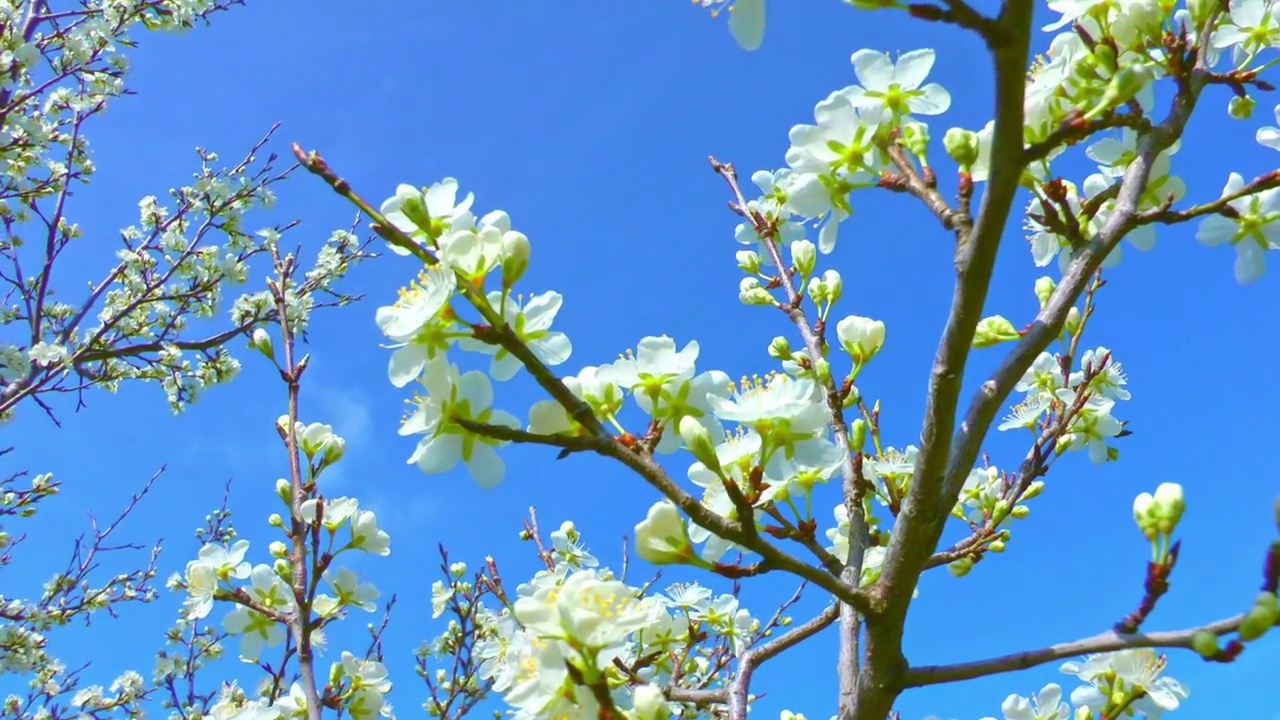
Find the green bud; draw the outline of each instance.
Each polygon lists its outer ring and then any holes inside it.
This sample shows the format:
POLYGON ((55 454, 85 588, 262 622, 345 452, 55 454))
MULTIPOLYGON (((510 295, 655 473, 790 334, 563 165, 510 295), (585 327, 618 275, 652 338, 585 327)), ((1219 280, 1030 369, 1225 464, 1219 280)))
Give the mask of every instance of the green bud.
POLYGON ((268 549, 272 557, 277 559, 284 558, 288 555, 288 547, 282 541, 274 541, 269 544, 268 549))
POLYGON ((759 280, 753 277, 748 277, 741 280, 740 287, 739 298, 741 302, 747 305, 769 305, 774 304, 774 300, 771 294, 761 286, 759 280))
POLYGON ((1078 309, 1074 306, 1069 309, 1064 325, 1064 330, 1067 335, 1074 335, 1080 326, 1081 320, 1081 315, 1078 309))
POLYGON ((983 319, 978 324, 972 344, 972 348, 984 348, 993 346, 1000 343, 1019 339, 1021 336, 1013 325, 1004 317, 997 315, 983 319))
POLYGON ((1008 501, 1004 499, 1001 499, 996 502, 992 512, 994 520, 999 521, 1007 517, 1010 513, 1011 507, 1008 501))
POLYGON ((1245 97, 1233 96, 1228 103, 1228 114, 1231 118, 1239 120, 1246 120, 1251 117, 1253 110, 1256 105, 1256 101, 1252 98, 1247 96, 1245 97))
POLYGON ((944 134, 943 145, 947 153, 963 171, 967 171, 976 163, 979 156, 979 142, 978 133, 961 128, 955 127, 950 129, 944 134))
POLYGON ((1213 658, 1220 650, 1216 635, 1206 630, 1200 630, 1193 635, 1191 641, 1191 648, 1200 655, 1205 658, 1213 658))
POLYGON ((517 231, 507 231, 502 238, 502 275, 503 285, 509 288, 522 277, 527 268, 531 252, 531 247, 527 236, 517 231))
POLYGON ((1167 535, 1172 533, 1180 519, 1185 507, 1182 485, 1166 482, 1159 485, 1154 495, 1154 513, 1159 531, 1167 535))
POLYGON ((272 565, 274 572, 279 576, 283 578, 289 577, 291 572, 291 566, 289 560, 282 558, 277 558, 272 565))
POLYGON ((816 246, 810 240, 802 239, 793 242, 790 247, 791 256, 797 271, 803 277, 808 277, 814 270, 816 263, 816 246))
POLYGON ((953 562, 948 565, 948 570, 953 577, 963 577, 969 573, 973 566, 973 562, 967 555, 953 562))
POLYGON ((738 268, 745 273, 752 274, 756 274, 759 270, 761 262, 759 255, 755 251, 747 250, 739 250, 735 255, 738 268))
POLYGON ((852 422, 849 429, 850 449, 854 452, 860 452, 863 448, 865 444, 867 432, 867 424, 864 419, 858 418, 852 422))
POLYGON ((930 139, 926 124, 910 121, 902 124, 900 141, 914 157, 922 159, 927 155, 928 144, 930 139))
POLYGON ((792 357, 792 352, 788 339, 782 336, 776 336, 770 343, 768 349, 768 353, 771 358, 779 360, 790 360, 792 357))
POLYGON ((827 288, 828 303, 834 303, 841 297, 843 285, 841 276, 835 269, 828 269, 822 275, 823 281, 827 288))
POLYGON ((1029 484, 1026 490, 1021 497, 1021 501, 1027 501, 1036 497, 1041 494, 1045 486, 1044 481, 1037 480, 1029 484))
POLYGON ((987 546, 989 550, 996 553, 1003 553, 1006 547, 1005 542, 997 540, 989 542, 987 546))
POLYGON ((1260 607, 1274 614, 1280 614, 1280 604, 1278 602, 1276 593, 1265 591, 1259 594, 1255 599, 1254 604, 1255 607, 1260 607))
POLYGON ((1016 519, 1024 519, 1029 515, 1030 509, 1025 505, 1015 505, 1010 512, 1011 516, 1016 519))
POLYGON ((283 528, 284 524, 282 516, 278 513, 272 513, 267 520, 268 524, 272 527, 279 528, 283 528))
POLYGON ((1153 495, 1144 491, 1135 497, 1132 511, 1135 522, 1142 533, 1149 541, 1155 541, 1159 533, 1156 526, 1155 511, 1156 504, 1153 495))
POLYGON ((1100 42, 1096 44, 1092 54, 1097 61, 1099 67, 1110 71, 1115 69, 1117 62, 1116 51, 1111 45, 1106 42, 1100 42))
POLYGON ((292 493, 291 485, 290 481, 280 477, 276 482, 275 487, 275 491, 278 497, 288 506, 292 505, 291 501, 292 493))
POLYGON ((1088 706, 1082 705, 1077 707, 1073 715, 1074 715, 1073 720, 1092 720, 1092 711, 1088 706))
POLYGON ((1036 280, 1034 287, 1034 291, 1039 303, 1040 308, 1043 309, 1047 304, 1051 296, 1056 289, 1056 283, 1051 277, 1045 276, 1036 280))
POLYGON ((257 350, 270 360, 274 361, 274 352, 271 338, 267 331, 263 328, 256 328, 251 335, 250 347, 257 350))
POLYGON ((831 377, 831 371, 830 362, 825 358, 819 358, 813 365, 813 371, 815 380, 821 385, 826 385, 831 377))
POLYGON ((1112 77, 1098 105, 1084 115, 1082 119, 1086 121, 1093 120, 1114 108, 1129 101, 1141 90, 1154 79, 1154 71, 1150 63, 1124 65, 1112 77))
POLYGON ((1257 639, 1264 635, 1276 622, 1280 615, 1263 606, 1255 604, 1246 613, 1238 631, 1240 641, 1249 642, 1257 639))
POLYGON ((692 417, 686 415, 680 419, 678 427, 679 433, 686 447, 694 456, 698 460, 709 469, 717 473, 721 472, 721 467, 709 432, 706 427, 692 417))

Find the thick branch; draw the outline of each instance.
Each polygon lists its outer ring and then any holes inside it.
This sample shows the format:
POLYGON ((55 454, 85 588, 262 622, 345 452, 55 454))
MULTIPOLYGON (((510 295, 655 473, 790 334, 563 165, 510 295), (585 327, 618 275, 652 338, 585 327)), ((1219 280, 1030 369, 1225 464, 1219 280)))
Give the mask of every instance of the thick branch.
POLYGON ((958 228, 955 261, 957 278, 950 312, 930 376, 921 439, 921 449, 910 489, 891 536, 880 580, 873 589, 875 599, 885 603, 884 614, 867 620, 866 646, 854 706, 845 716, 863 720, 886 718, 900 690, 907 664, 901 650, 903 626, 916 582, 938 541, 950 509, 939 502, 948 466, 950 442, 965 366, 987 294, 994 263, 1023 169, 1023 105, 1026 67, 1033 9, 1030 0, 1009 0, 998 19, 1002 32, 1000 38, 988 37, 995 73, 995 120, 990 177, 974 226, 958 228))

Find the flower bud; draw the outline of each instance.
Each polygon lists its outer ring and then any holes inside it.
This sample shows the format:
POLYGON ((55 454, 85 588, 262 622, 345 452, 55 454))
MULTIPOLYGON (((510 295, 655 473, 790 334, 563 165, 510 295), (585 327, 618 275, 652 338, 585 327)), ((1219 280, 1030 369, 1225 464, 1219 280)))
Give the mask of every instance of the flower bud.
POLYGON ((681 564, 693 562, 696 558, 686 526, 676 506, 669 501, 663 500, 652 505, 647 514, 646 518, 635 527, 635 544, 637 554, 645 560, 656 565, 669 564, 681 564))
POLYGON ((861 452, 865 444, 867 432, 867 424, 863 418, 858 418, 852 422, 849 429, 850 446, 851 452, 861 452))
POLYGON ((993 552, 1000 553, 1004 551, 1006 547, 1005 542, 1000 540, 996 540, 991 542, 987 546, 989 550, 993 552))
POLYGON ((283 528, 284 524, 282 516, 278 513, 271 513, 267 520, 269 526, 277 528, 283 528))
POLYGON ((653 684, 645 684, 636 687, 633 692, 634 704, 634 714, 635 720, 666 720, 670 715, 670 708, 661 690, 653 684))
POLYGON ((825 284, 820 277, 815 276, 810 278, 806 288, 807 295, 815 305, 822 305, 827 295, 827 289, 825 284))
POLYGON ((826 386, 831 377, 831 371, 830 362, 825 358, 820 357, 817 361, 813 363, 813 375, 815 380, 822 386, 826 386))
POLYGON ((739 298, 742 303, 748 305, 766 305, 773 304, 774 301, 770 293, 761 286, 759 280, 753 277, 747 277, 742 280, 740 284, 739 298))
POLYGON ((1000 343, 1019 339, 1021 336, 1012 323, 1002 316, 996 315, 981 320, 977 326, 972 344, 973 348, 984 348, 993 346, 1000 343))
POLYGON ((253 332, 251 337, 250 346, 257 350, 269 359, 274 360, 274 352, 271 338, 267 331, 263 328, 256 328, 253 332))
POLYGON ((1000 498, 995 504, 992 511, 992 517, 997 523, 1010 515, 1011 508, 1010 504, 1006 499, 1000 498))
POLYGON ((1097 62, 1099 67, 1110 71, 1116 68, 1117 58, 1115 48, 1106 42, 1097 42, 1092 53, 1097 62))
POLYGON ((816 246, 811 242, 805 239, 801 239, 791 243, 790 250, 793 262, 801 277, 806 277, 813 273, 816 263, 816 246))
POLYGON ((455 578, 460 578, 467 573, 468 565, 464 562, 455 562, 450 565, 449 570, 450 574, 455 578))
POLYGON ((943 139, 943 145, 946 152, 960 167, 962 171, 967 171, 977 161, 979 152, 979 142, 977 133, 957 127, 953 127, 946 132, 943 139))
POLYGON ((782 336, 776 336, 770 343, 768 349, 768 353, 771 358, 779 360, 789 360, 792 356, 791 348, 788 339, 782 336))
POLYGON ((1079 310, 1074 306, 1069 309, 1064 325, 1064 331, 1069 335, 1074 335, 1079 328, 1081 321, 1081 316, 1079 310))
POLYGON ((268 549, 272 557, 278 559, 287 557, 289 551, 287 545, 280 541, 274 541, 269 544, 268 549))
POLYGON ((679 420, 678 431, 687 449, 706 467, 717 474, 721 472, 721 468, 709 430, 694 418, 686 415, 679 420))
POLYGON ((1150 493, 1144 492, 1136 496, 1133 502, 1133 517, 1143 535, 1150 541, 1154 541, 1158 534, 1154 519, 1155 499, 1150 493))
POLYGON ((508 288, 520 279, 527 268, 531 250, 531 246, 527 236, 517 231, 506 231, 502 237, 502 277, 504 286, 508 288))
POLYGON ((287 506, 291 506, 291 501, 292 493, 291 484, 289 480, 282 478, 278 478, 275 485, 275 491, 277 495, 287 506))
POLYGON ((1044 481, 1036 480, 1029 484, 1026 490, 1021 497, 1021 501, 1026 501, 1034 498, 1041 494, 1045 486, 1044 481))
POLYGON ((1254 606, 1263 608, 1272 613, 1280 613, 1280 601, 1278 601, 1276 593, 1267 591, 1262 591, 1255 599, 1254 606))
POLYGON ((1191 639, 1191 648, 1200 655, 1205 658, 1211 658, 1217 655, 1220 649, 1218 643, 1217 636, 1211 632, 1204 630, 1195 632, 1191 639))
POLYGON ((1233 96, 1228 103, 1228 114, 1231 118, 1239 120, 1247 120, 1251 117, 1253 110, 1256 105, 1256 101, 1252 98, 1247 96, 1243 97, 1233 96))
POLYGON ((1154 495, 1154 515, 1158 522, 1158 530, 1167 535, 1172 533, 1180 519, 1185 508, 1185 502, 1183 496, 1183 489, 1180 484, 1166 482, 1159 485, 1154 495))
POLYGON ((287 559, 279 558, 272 563, 272 568, 276 575, 285 578, 289 577, 291 572, 291 565, 287 559))
POLYGON ((835 269, 828 269, 822 273, 823 281, 827 288, 827 297, 829 303, 834 303, 841 297, 843 285, 841 276, 835 269))
POLYGON ((745 273, 754 274, 758 272, 760 267, 761 262, 759 254, 754 251, 748 250, 741 250, 736 252, 735 257, 738 268, 745 273))
POLYGON ((927 154, 928 145, 930 138, 927 125, 916 121, 903 122, 901 128, 900 143, 914 156, 918 158, 924 158, 927 154))
POLYGON ((1132 99, 1149 83, 1154 79, 1154 71, 1150 63, 1141 63, 1127 64, 1118 69, 1109 82, 1103 96, 1097 105, 1083 116, 1083 120, 1087 121, 1095 119, 1112 109, 1132 99))
POLYGON ((1016 519, 1025 519, 1029 514, 1029 508, 1025 505, 1015 505, 1010 512, 1011 516, 1016 519))
POLYGON ((973 562, 967 555, 957 560, 952 562, 948 566, 948 570, 953 577, 962 577, 968 574, 972 568, 973 562))
POLYGON ((1080 705, 1075 709, 1073 720, 1092 720, 1092 710, 1086 705, 1080 705))
POLYGON ((1244 642, 1248 642, 1258 639, 1274 626, 1279 616, 1268 608, 1264 606, 1255 604, 1246 612, 1238 631, 1239 639, 1244 642))
POLYGON ((878 353, 883 345, 885 337, 885 323, 860 316, 848 316, 838 322, 836 328, 837 336, 841 346, 851 357, 855 368, 863 365, 878 353))
POLYGON ((1041 310, 1045 307, 1056 288, 1056 283, 1051 277, 1045 276, 1036 280, 1034 287, 1034 291, 1039 303, 1041 310))

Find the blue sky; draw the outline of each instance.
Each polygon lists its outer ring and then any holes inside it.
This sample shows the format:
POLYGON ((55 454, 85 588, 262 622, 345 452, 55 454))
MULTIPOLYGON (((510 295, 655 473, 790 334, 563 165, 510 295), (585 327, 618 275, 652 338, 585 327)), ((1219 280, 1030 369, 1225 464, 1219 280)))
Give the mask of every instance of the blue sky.
MULTIPOLYGON (((289 140, 317 150, 375 204, 402 182, 425 185, 453 175, 482 211, 504 208, 535 247, 523 291, 559 290, 566 300, 556 325, 575 342, 566 373, 610 360, 648 334, 700 341, 700 369, 720 368, 734 377, 771 370, 764 346, 787 329, 780 315, 739 305, 727 190, 706 166, 709 153, 749 171, 781 166, 790 126, 811 121, 814 103, 854 80, 848 56, 863 46, 893 52, 935 47, 939 60, 931 78, 952 91, 953 111, 931 124, 937 139, 952 124, 978 129, 989 116, 988 61, 972 37, 895 15, 858 13, 833 0, 772 4, 764 47, 753 55, 738 50, 723 25, 685 2, 443 3, 280 0, 221 15, 213 27, 178 37, 148 37, 134 58, 133 96, 115 104, 89 131, 101 172, 73 210, 93 249, 61 277, 62 288, 79 287, 113 246, 115 229, 136 221, 136 201, 190 178, 197 144, 236 158, 276 120, 284 123, 273 148, 287 154, 289 140)), ((1235 285, 1230 250, 1202 248, 1187 226, 1162 230, 1154 253, 1129 252, 1104 292, 1087 344, 1111 347, 1128 372, 1134 398, 1119 411, 1135 434, 1121 442, 1122 462, 1099 467, 1073 455, 1057 466, 1007 550, 959 581, 938 570, 926 577, 908 623, 907 656, 919 665, 961 661, 1073 639, 1106 629, 1138 601, 1147 549, 1130 518, 1131 497, 1166 480, 1184 483, 1188 496, 1182 560, 1149 628, 1179 628, 1239 612, 1252 600, 1265 544, 1276 536, 1270 503, 1280 487, 1270 469, 1279 389, 1267 377, 1277 349, 1273 308, 1280 295, 1275 272, 1248 288, 1235 285)), ((393 541, 392 557, 360 567, 386 593, 402 597, 388 646, 399 713, 412 714, 426 693, 413 675, 410 650, 433 633, 427 600, 439 542, 473 565, 492 553, 511 579, 532 573, 533 554, 515 538, 527 507, 536 505, 547 532, 571 517, 601 560, 617 565, 619 542, 655 499, 640 480, 600 459, 509 447, 507 481, 493 492, 479 490, 463 471, 425 477, 405 463, 414 441, 395 436, 405 394, 389 385, 373 312, 416 272, 411 263, 389 255, 356 270, 346 287, 368 300, 315 318, 302 419, 327 422, 348 439, 348 456, 327 491, 355 495, 378 512, 393 541)), ((6 581, 6 595, 46 580, 91 511, 108 516, 163 463, 169 470, 124 533, 138 542, 166 537, 163 574, 179 569, 197 548, 191 534, 231 479, 237 524, 263 562, 274 480, 287 470, 273 426, 285 398, 271 368, 247 355, 243 376, 175 419, 155 387, 95 395, 78 415, 62 406, 60 432, 30 406, 7 430, 11 465, 56 473, 65 495, 48 504, 6 581)), ((865 396, 883 399, 886 442, 902 448, 916 439, 927 373, 951 292, 951 243, 921 207, 907 197, 874 192, 853 197, 856 212, 828 263, 846 278, 841 311, 882 319, 888 325, 887 347, 859 382, 865 396)), ((1174 165, 1195 200, 1215 198, 1231 169, 1249 178, 1276 167, 1276 157, 1251 141, 1255 127, 1272 124, 1267 98, 1244 124, 1226 118, 1227 92, 1210 92, 1174 165)), ((1280 662, 1280 644, 1263 641, 1228 668, 1176 654, 1169 672, 1192 688, 1180 718, 1279 717, 1265 680, 1280 662)), ((179 599, 169 599, 55 638, 55 648, 70 661, 95 657, 99 682, 130 662, 146 671, 179 599)), ((825 719, 834 708, 834 637, 828 633, 757 675, 765 717, 784 707, 825 719)), ((1003 696, 1069 680, 1048 666, 1029 672, 907 693, 898 706, 904 718, 997 716, 1003 696)), ((294 237, 314 248, 334 227, 347 227, 354 212, 317 180, 301 174, 281 188, 278 209, 261 219, 302 218, 294 237)), ((1035 311, 1030 286, 1038 274, 1016 227, 1010 226, 987 309, 1021 324, 1035 311)), ((746 587, 744 598, 762 616, 794 586, 768 577, 746 587)), ((521 416, 538 396, 525 378, 497 387, 498 405, 521 416)), ((996 465, 1013 465, 1026 448, 1007 436, 987 443, 996 465)), ((977 354, 965 383, 973 389, 1000 357, 995 349, 977 354)), ((801 608, 821 607, 813 592, 801 608)))

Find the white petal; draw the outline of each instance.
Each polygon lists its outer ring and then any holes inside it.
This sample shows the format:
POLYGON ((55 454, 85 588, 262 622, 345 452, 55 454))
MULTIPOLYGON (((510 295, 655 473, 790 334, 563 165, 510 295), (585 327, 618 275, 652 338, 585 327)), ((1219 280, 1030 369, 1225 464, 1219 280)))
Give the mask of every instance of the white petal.
POLYGON ((426 364, 427 357, 425 349, 421 345, 407 344, 396 349, 391 355, 388 367, 388 377, 394 387, 402 388, 417 378, 422 372, 426 364))
POLYGON ((1211 215, 1203 220, 1199 226, 1195 236, 1198 241, 1209 246, 1214 246, 1232 241, 1237 231, 1236 223, 1221 215, 1211 215))
POLYGON ((420 442, 408 462, 415 465, 425 474, 436 474, 448 471, 454 467, 461 458, 462 437, 454 434, 447 434, 429 438, 420 442))
POLYGON ((1237 255, 1234 267, 1235 277, 1240 284, 1248 284, 1256 281, 1262 277, 1265 271, 1265 252, 1258 244, 1250 239, 1246 239, 1236 245, 1237 255))
POLYGON ((557 332, 550 332, 539 340, 533 347, 535 355, 543 362, 549 366, 559 365, 566 361, 572 355, 572 345, 565 333, 557 332))
POLYGON ((905 53, 900 56, 894 70, 894 81, 898 83, 903 90, 918 89, 934 65, 935 59, 935 52, 931 49, 920 49, 905 53))
POLYGON ((479 371, 469 371, 461 376, 457 383, 457 396, 459 401, 465 400, 469 402, 472 413, 477 413, 491 406, 493 399, 493 390, 487 376, 479 371))
POLYGON ((729 22, 729 28, 733 37, 743 49, 750 51, 758 49, 762 43, 765 26, 765 5, 764 0, 738 0, 734 4, 729 22))
POLYGON ((878 51, 867 49, 863 49, 852 54, 851 59, 858 82, 868 90, 885 91, 894 80, 894 66, 888 55, 878 51))
POLYGON ((930 83, 922 88, 923 95, 911 98, 908 103, 911 112, 923 115, 936 115, 944 113, 949 109, 951 102, 951 96, 940 84, 930 83))
POLYGON ((472 445, 471 456, 466 463, 469 472, 478 485, 484 489, 491 489, 502 482, 505 472, 505 465, 501 458, 493 447, 487 444, 477 442, 472 445))
POLYGON ((1264 127, 1257 130, 1255 138, 1257 142, 1265 147, 1280 150, 1280 128, 1274 127, 1264 127))
POLYGON ((526 317, 525 329, 529 331, 538 330, 544 330, 550 327, 563 303, 563 298, 558 292, 550 291, 532 297, 524 306, 523 311, 526 317))

